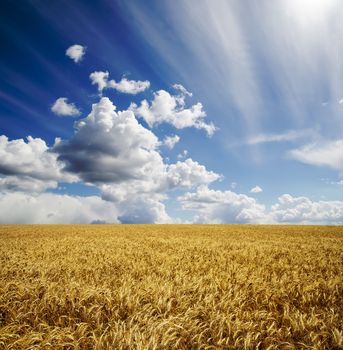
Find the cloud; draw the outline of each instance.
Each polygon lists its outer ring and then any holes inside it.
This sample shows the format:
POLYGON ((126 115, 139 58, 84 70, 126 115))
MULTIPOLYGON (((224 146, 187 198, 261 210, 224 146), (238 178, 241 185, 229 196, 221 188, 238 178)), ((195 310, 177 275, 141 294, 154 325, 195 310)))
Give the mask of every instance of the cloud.
POLYGON ((184 150, 179 154, 177 155, 177 159, 181 160, 182 159, 186 158, 188 154, 188 150, 184 150))
POLYGON ((258 186, 254 186, 256 187, 251 188, 250 193, 259 193, 263 192, 262 188, 258 186))
POLYGON ((123 78, 118 82, 113 81, 115 80, 110 80, 108 83, 108 88, 112 88, 120 92, 130 94, 136 94, 142 92, 150 87, 150 82, 148 81, 139 81, 129 80, 125 78, 123 78))
POLYGON ((189 158, 182 162, 180 161, 174 164, 168 165, 167 172, 167 179, 169 188, 187 187, 192 187, 197 186, 201 184, 207 184, 221 179, 222 176, 212 171, 208 171, 205 166, 199 164, 198 162, 194 161, 190 158, 189 158))
POLYGON ((72 117, 78 116, 81 114, 80 110, 73 104, 75 103, 68 103, 68 99, 64 97, 59 97, 54 103, 51 108, 52 112, 59 116, 74 116, 72 117))
POLYGON ((106 72, 100 71, 96 71, 92 73, 91 72, 90 77, 91 83, 98 86, 98 90, 100 93, 105 89, 114 89, 120 92, 128 94, 137 94, 144 91, 150 87, 150 81, 141 81, 129 80, 124 77, 118 82, 114 80, 108 80, 109 76, 109 72, 107 70, 106 72))
POLYGON ((83 58, 85 54, 86 50, 86 48, 87 47, 76 44, 71 46, 66 50, 65 54, 70 58, 76 63, 80 62, 83 58))
POLYGON ((128 110, 116 112, 116 106, 106 97, 102 97, 98 103, 93 104, 91 113, 87 117, 75 122, 75 134, 69 140, 57 140, 51 150, 57 155, 58 161, 64 164, 64 171, 75 175, 86 183, 90 183, 99 187, 103 199, 114 203, 120 214, 120 220, 129 221, 130 216, 133 223, 139 219, 147 223, 154 218, 155 222, 170 222, 170 217, 166 214, 163 202, 166 198, 165 193, 178 188, 185 188, 214 181, 222 176, 208 170, 203 166, 191 159, 173 164, 166 164, 158 151, 161 143, 152 131, 147 129, 137 121, 132 111, 128 110), (142 209, 138 215, 138 208, 142 209))
POLYGON ((164 170, 163 161, 157 150, 159 143, 158 138, 149 130, 138 123, 132 111, 115 112, 116 108, 107 97, 103 97, 100 101, 92 106, 92 112, 85 118, 77 122, 74 136, 70 139, 56 143, 53 149, 58 155, 58 159, 65 163, 65 170, 78 175, 83 181, 93 183, 120 183, 124 181, 137 179, 144 180, 164 170))
POLYGON ((189 108, 185 108, 185 93, 181 93, 180 95, 174 96, 164 90, 160 90, 154 93, 154 98, 150 105, 147 100, 143 100, 139 106, 132 104, 130 108, 137 116, 143 118, 151 128, 162 123, 168 123, 179 129, 190 127, 194 127, 198 129, 204 129, 210 137, 212 136, 216 129, 213 123, 206 124, 204 121, 206 114, 201 103, 199 102, 189 108))
POLYGON ((279 142, 291 141, 306 137, 307 137, 314 134, 313 130, 307 129, 303 130, 291 130, 284 132, 286 133, 274 134, 260 134, 256 136, 251 137, 244 143, 250 145, 254 145, 262 143, 279 142))
POLYGON ((178 198, 181 203, 184 210, 190 210, 196 212, 196 216, 194 218, 194 222, 199 223, 253 223, 266 222, 267 218, 264 205, 258 203, 255 199, 242 194, 238 194, 231 191, 218 191, 210 189, 205 185, 202 185, 197 188, 196 192, 188 192, 178 198))
POLYGON ((118 218, 120 222, 126 224, 149 223, 172 223, 172 220, 166 212, 165 205, 155 198, 147 195, 145 196, 139 196, 127 202, 121 203, 122 213, 118 218))
POLYGON ((180 141, 180 137, 177 135, 173 135, 175 136, 169 136, 165 137, 165 139, 163 141, 163 146, 164 144, 167 148, 172 149, 174 148, 175 144, 179 142, 180 141))
POLYGON ((343 173, 343 139, 332 141, 327 141, 308 144, 300 148, 291 150, 287 155, 292 158, 303 163, 318 166, 326 166, 337 170, 341 173, 343 173))
POLYGON ((278 203, 272 206, 271 211, 271 216, 276 222, 285 223, 319 224, 343 224, 343 201, 312 201, 306 197, 294 197, 288 194, 285 194, 278 198, 278 203))
POLYGON ((122 8, 130 25, 135 27, 141 38, 153 52, 151 56, 159 73, 178 78, 191 86, 197 86, 197 96, 203 98, 215 119, 214 123, 219 125, 223 132, 223 143, 246 139, 251 135, 263 133, 263 126, 271 127, 277 123, 291 129, 320 125, 325 137, 342 134, 343 128, 341 110, 330 103, 330 108, 315 108, 322 101, 337 101, 342 98, 343 80, 338 78, 342 76, 343 70, 340 58, 343 54, 342 32, 343 28, 341 19, 343 11, 340 1, 317 1, 315 6, 310 2, 292 0, 288 1, 261 1, 257 7, 255 2, 244 3, 238 0, 230 1, 220 0, 216 1, 206 0, 199 2, 190 0, 182 2, 165 2, 156 11, 161 18, 168 18, 167 28, 152 18, 157 14, 139 2, 133 2, 122 8), (227 123, 229 119, 235 123, 227 123))
POLYGON ((106 72, 100 71, 96 71, 92 73, 91 73, 89 77, 91 81, 92 85, 98 85, 98 91, 100 92, 107 87, 108 81, 109 73, 107 70, 106 72))
POLYGON ((172 86, 175 90, 180 91, 181 94, 184 95, 189 95, 187 96, 192 97, 193 94, 186 89, 183 85, 179 84, 173 84, 172 86))
POLYGON ((343 99, 341 99, 337 102, 340 104, 343 104, 343 99))
POLYGON ((49 188, 56 188, 58 181, 72 182, 76 180, 75 176, 66 174, 62 172, 63 165, 57 158, 56 154, 50 152, 44 140, 37 138, 27 137, 27 142, 22 139, 18 139, 10 141, 6 136, 2 135, 0 138, 0 189, 5 190, 19 190, 35 192, 39 192, 49 188))
POLYGON ((28 224, 65 224, 90 223, 101 220, 102 222, 115 223, 119 222, 117 218, 118 212, 116 208, 113 204, 103 200, 99 197, 95 196, 85 197, 62 195, 47 193, 43 193, 35 195, 21 192, 5 193, 0 193, 0 223, 12 224, 11 223, 19 224, 23 223, 28 224))

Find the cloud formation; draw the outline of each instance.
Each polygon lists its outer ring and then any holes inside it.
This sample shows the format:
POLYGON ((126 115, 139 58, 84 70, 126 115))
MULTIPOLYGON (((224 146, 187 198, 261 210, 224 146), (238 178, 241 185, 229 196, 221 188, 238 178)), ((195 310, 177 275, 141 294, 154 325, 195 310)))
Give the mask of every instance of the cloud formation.
POLYGON ((212 171, 208 171, 205 166, 199 164, 198 162, 194 161, 190 158, 189 158, 184 161, 179 161, 174 164, 168 165, 167 172, 167 176, 168 188, 188 187, 189 188, 197 186, 203 184, 208 184, 212 182, 216 181, 222 178, 222 176, 212 171))
POLYGON ((122 111, 116 112, 116 106, 106 97, 102 97, 98 103, 93 104, 91 113, 85 118, 77 122, 74 136, 68 140, 57 142, 53 149, 58 155, 58 159, 65 163, 65 170, 78 175, 83 181, 93 183, 120 183, 124 181, 138 179, 142 180, 163 169, 163 161, 157 150, 159 143, 158 138, 149 130, 139 124, 132 111, 122 111))
POLYGON ((326 166, 339 171, 343 175, 343 138, 338 140, 330 141, 326 141, 308 144, 300 148, 294 149, 288 153, 290 157, 294 159, 303 163, 318 166, 326 166))
POLYGON ((163 146, 164 144, 167 148, 172 149, 174 148, 175 144, 179 142, 180 141, 180 137, 177 135, 173 135, 175 136, 166 136, 164 140, 163 141, 163 146))
POLYGON ((86 50, 86 47, 81 45, 76 44, 71 46, 66 50, 65 54, 70 58, 76 63, 80 62, 83 58, 85 54, 86 50))
POLYGON ((100 71, 96 71, 90 74, 90 79, 92 84, 97 86, 100 93, 105 89, 114 89, 122 93, 130 94, 134 95, 144 91, 150 87, 150 81, 141 81, 129 80, 124 77, 118 82, 114 80, 108 80, 109 76, 109 72, 100 71))
POLYGON ((188 192, 178 198, 181 203, 184 210, 190 210, 196 213, 194 220, 195 223, 216 223, 220 224, 225 223, 252 223, 267 222, 267 216, 265 212, 265 206, 257 202, 254 198, 241 194, 230 191, 222 191, 209 189, 206 185, 200 185, 195 192, 188 192))
POLYGON ((168 123, 174 126, 175 128, 180 129, 192 127, 205 130, 208 136, 212 136, 216 129, 213 123, 206 123, 204 120, 206 114, 201 103, 199 102, 186 109, 186 103, 185 101, 186 95, 184 91, 179 95, 172 95, 164 90, 160 90, 154 93, 154 97, 150 105, 147 100, 143 100, 139 106, 132 102, 130 109, 139 117, 142 117, 151 128, 162 123, 168 123))
POLYGON ((118 212, 115 206, 111 203, 103 200, 97 196, 83 197, 77 196, 59 195, 51 193, 41 193, 36 195, 29 193, 18 192, 4 193, 0 193, 0 223, 31 224, 71 224, 99 222, 118 223, 117 217, 118 212))
POLYGON ((252 193, 259 193, 263 192, 262 188, 260 186, 256 185, 255 187, 251 188, 249 192, 252 193))
POLYGON ((131 110, 118 111, 109 98, 103 96, 98 103, 93 104, 91 113, 86 117, 76 122, 74 135, 69 140, 57 140, 52 149, 59 162, 64 165, 63 171, 74 175, 86 183, 94 184, 100 188, 103 199, 115 203, 120 216, 119 220, 138 222, 151 222, 171 222, 166 212, 163 202, 166 197, 165 193, 178 188, 188 188, 202 184, 206 184, 218 180, 221 176, 207 169, 202 165, 190 159, 174 164, 166 164, 159 152, 160 142, 153 132, 149 130, 139 123, 131 110))
POLYGON ((343 201, 312 201, 306 197, 294 197, 288 194, 285 194, 278 198, 278 203, 272 206, 271 211, 271 216, 276 222, 283 223, 322 224, 343 224, 343 201))
POLYGON ((289 130, 283 133, 275 134, 260 134, 249 138, 245 143, 246 144, 250 145, 254 145, 262 143, 279 142, 292 141, 310 136, 314 134, 314 131, 310 129, 305 129, 303 130, 289 130))
POLYGON ((81 114, 80 110, 76 107, 74 103, 68 103, 68 99, 65 97, 59 97, 54 103, 51 108, 52 112, 59 116, 70 116, 75 117, 80 115, 81 114))
POLYGON ((56 154, 50 152, 44 140, 37 138, 27 137, 27 141, 20 139, 10 141, 6 136, 2 135, 0 138, 0 189, 13 191, 18 190, 34 192, 39 192, 49 188, 56 188, 59 181, 71 182, 76 180, 76 177, 70 174, 66 174, 62 172, 63 165, 57 158, 56 154))

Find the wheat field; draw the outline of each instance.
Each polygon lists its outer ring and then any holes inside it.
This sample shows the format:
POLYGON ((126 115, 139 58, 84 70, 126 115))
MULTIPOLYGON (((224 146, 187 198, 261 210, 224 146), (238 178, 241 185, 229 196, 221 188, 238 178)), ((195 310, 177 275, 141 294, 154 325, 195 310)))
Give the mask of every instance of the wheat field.
POLYGON ((343 349, 343 248, 343 227, 295 226, 209 225, 4 225, 0 227, 0 349, 233 349, 343 349))

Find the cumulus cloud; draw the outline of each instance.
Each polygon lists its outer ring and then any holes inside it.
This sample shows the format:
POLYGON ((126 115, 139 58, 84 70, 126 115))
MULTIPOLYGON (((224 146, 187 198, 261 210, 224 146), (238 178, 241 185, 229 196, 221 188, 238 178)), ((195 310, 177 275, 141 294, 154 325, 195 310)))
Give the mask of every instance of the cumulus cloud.
POLYGON ((195 192, 188 192, 178 198, 181 203, 184 210, 190 210, 195 212, 194 222, 199 223, 252 223, 267 222, 267 218, 264 205, 258 203, 255 199, 242 194, 238 194, 231 191, 218 191, 210 189, 205 185, 200 185, 195 192))
POLYGON ((261 187, 257 185, 258 186, 256 186, 252 188, 251 187, 250 193, 259 193, 263 192, 262 188, 261 187))
POLYGON ((271 216, 276 222, 285 223, 322 224, 343 224, 343 201, 312 201, 306 197, 294 197, 288 194, 285 194, 278 198, 278 203, 272 206, 271 211, 271 216))
POLYGON ((213 123, 206 123, 204 120, 206 114, 201 103, 199 102, 189 108, 185 108, 186 103, 185 100, 185 93, 183 92, 179 95, 174 96, 164 90, 160 90, 154 93, 154 98, 150 105, 147 100, 143 100, 139 106, 133 103, 130 108, 137 116, 143 118, 151 128, 162 123, 168 123, 179 129, 190 127, 194 127, 198 129, 202 129, 206 131, 209 136, 212 136, 216 129, 213 123))
POLYGON ((75 175, 86 183, 91 183, 99 187, 103 199, 115 203, 120 215, 120 219, 128 223, 131 213, 133 222, 140 220, 147 223, 154 218, 154 222, 168 222, 171 218, 166 214, 163 202, 166 192, 179 188, 185 188, 214 181, 220 178, 219 174, 209 171, 203 166, 191 159, 171 165, 166 164, 158 151, 161 143, 152 131, 147 129, 137 121, 132 111, 128 110, 116 112, 116 106, 106 97, 102 97, 98 103, 93 104, 91 113, 85 118, 76 122, 74 136, 67 140, 57 140, 52 150, 56 154, 59 161, 64 164, 64 171, 75 175), (142 209, 138 215, 138 208, 142 209))
POLYGON ((78 116, 81 114, 80 110, 76 107, 74 103, 68 103, 68 99, 64 97, 59 97, 54 103, 51 108, 52 112, 59 116, 74 116, 72 117, 78 116))
POLYGON ((57 142, 54 146, 54 150, 58 155, 58 159, 65 163, 65 170, 78 175, 84 182, 99 183, 118 183, 132 179, 138 179, 143 180, 163 171, 163 161, 157 150, 159 143, 158 138, 149 130, 138 123, 132 111, 115 112, 116 108, 107 97, 103 97, 100 101, 92 106, 92 112, 85 118, 77 122, 74 136, 68 140, 57 142))
POLYGON ((192 187, 197 186, 201 184, 207 184, 218 180, 222 178, 222 176, 212 171, 208 171, 205 166, 199 164, 198 162, 194 161, 190 158, 189 158, 182 162, 180 161, 174 164, 168 165, 167 174, 168 188, 185 187, 192 187))
POLYGON ((109 73, 107 70, 106 72, 100 71, 96 71, 90 74, 90 78, 92 85, 97 85, 98 87, 98 91, 100 92, 107 87, 108 81, 109 73))
POLYGON ((21 192, 3 193, 0 192, 0 223, 14 223, 18 224, 23 223, 33 224, 37 223, 52 224, 66 224, 89 223, 98 221, 112 223, 120 222, 117 219, 118 212, 116 208, 113 204, 103 200, 99 197, 95 196, 85 197, 61 195, 50 193, 43 193, 35 195, 21 192))
POLYGON ((108 88, 112 88, 120 92, 130 94, 136 94, 142 92, 150 87, 150 82, 148 81, 139 81, 129 80, 124 77, 118 82, 111 80, 108 83, 108 88))
POLYGON ((146 196, 139 196, 123 203, 120 204, 122 214, 118 218, 120 222, 125 224, 146 223, 172 223, 172 220, 166 212, 165 205, 159 201, 159 199, 153 196, 144 195, 146 196))
POLYGON ((80 62, 84 56, 86 51, 86 47, 81 45, 76 44, 71 46, 67 49, 65 54, 70 58, 76 63, 80 62))
POLYGON ((58 181, 75 181, 76 177, 72 175, 68 175, 62 172, 63 165, 57 158, 56 154, 50 152, 48 147, 44 140, 37 138, 27 137, 27 142, 23 139, 18 139, 10 141, 7 137, 2 135, 0 138, 0 189, 5 190, 20 190, 36 192, 42 191, 47 188, 52 188, 57 186, 58 181))
POLYGON ((337 170, 341 173, 343 173, 343 139, 332 141, 328 141, 308 144, 300 148, 289 151, 289 156, 294 159, 303 163, 318 166, 327 166, 337 170))
POLYGON ((100 93, 105 89, 114 89, 120 92, 128 94, 137 94, 144 91, 150 87, 150 81, 141 81, 129 80, 124 77, 118 82, 114 80, 108 80, 109 76, 109 72, 107 70, 106 72, 100 71, 96 71, 90 74, 90 79, 92 84, 97 86, 100 93))
POLYGON ((163 146, 164 144, 167 148, 172 149, 174 148, 175 144, 179 142, 180 141, 180 137, 177 135, 173 135, 175 136, 169 136, 165 137, 165 139, 163 141, 163 146))

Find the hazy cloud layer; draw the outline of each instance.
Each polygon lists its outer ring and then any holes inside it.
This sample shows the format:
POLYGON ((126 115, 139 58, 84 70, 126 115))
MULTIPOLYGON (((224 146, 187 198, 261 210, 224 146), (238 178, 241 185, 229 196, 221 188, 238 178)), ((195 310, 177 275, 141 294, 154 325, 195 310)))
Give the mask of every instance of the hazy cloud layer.
POLYGON ((324 166, 332 168, 339 171, 343 176, 343 139, 332 141, 325 141, 308 144, 302 147, 290 151, 289 154, 290 157, 303 163, 318 166, 324 166))
POLYGON ((86 197, 60 195, 49 193, 43 193, 35 195, 28 193, 17 192, 7 193, 0 193, 0 223, 32 224, 36 223, 41 224, 47 224, 51 223, 58 224, 70 224, 100 222, 114 223, 119 222, 117 219, 118 212, 115 206, 111 203, 107 202, 96 196, 86 197))

